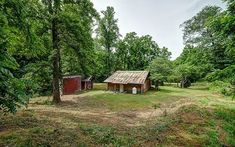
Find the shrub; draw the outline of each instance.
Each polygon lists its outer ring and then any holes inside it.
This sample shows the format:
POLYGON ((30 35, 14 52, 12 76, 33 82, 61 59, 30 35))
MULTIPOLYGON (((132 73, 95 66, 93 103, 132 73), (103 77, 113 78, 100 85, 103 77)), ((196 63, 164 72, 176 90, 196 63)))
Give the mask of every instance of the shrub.
POLYGON ((215 81, 211 83, 209 87, 210 90, 216 91, 224 95, 229 96, 234 96, 234 89, 233 85, 232 85, 229 83, 221 81, 215 81))
POLYGON ((212 82, 218 80, 219 80, 231 83, 231 84, 235 85, 235 65, 232 65, 222 70, 217 70, 207 75, 206 80, 210 82, 212 82))

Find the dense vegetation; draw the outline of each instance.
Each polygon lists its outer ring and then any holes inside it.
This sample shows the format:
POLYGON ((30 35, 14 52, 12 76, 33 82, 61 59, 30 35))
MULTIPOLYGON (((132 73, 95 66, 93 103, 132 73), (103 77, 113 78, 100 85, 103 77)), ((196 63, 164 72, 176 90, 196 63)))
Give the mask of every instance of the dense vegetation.
POLYGON ((235 2, 232 0, 225 0, 228 7, 224 10, 216 6, 208 6, 204 8, 194 17, 184 22, 181 26, 184 32, 184 39, 185 47, 182 54, 174 61, 170 61, 171 54, 166 47, 160 48, 150 35, 139 36, 134 32, 127 33, 124 37, 120 35, 118 25, 118 20, 115 16, 115 11, 113 7, 109 7, 100 14, 95 10, 92 3, 87 0, 82 0, 78 1, 74 0, 32 0, 28 1, 24 0, 2 0, 0 3, 0 29, 1 33, 0 48, 0 109, 5 111, 16 112, 16 106, 23 104, 27 104, 28 98, 34 95, 49 95, 53 93, 54 98, 53 102, 60 103, 60 88, 62 76, 78 74, 83 75, 93 75, 96 79, 96 81, 101 82, 112 73, 117 70, 150 70, 152 79, 157 87, 165 82, 178 82, 182 88, 188 87, 194 82, 201 80, 206 80, 210 82, 215 82, 211 86, 212 90, 214 88, 227 95, 234 95, 235 75, 235 12, 235 2), (222 88, 218 89, 219 84, 225 85, 222 88))
POLYGON ((213 6, 208 6, 204 8, 195 16, 189 20, 183 23, 182 26, 184 31, 184 35, 185 47, 181 56, 174 61, 175 66, 184 66, 194 68, 195 72, 188 73, 188 79, 192 82, 197 81, 202 79, 207 80, 211 82, 221 82, 228 86, 221 87, 230 91, 228 95, 234 95, 235 75, 234 77, 235 53, 235 33, 234 35, 235 23, 234 25, 235 17, 234 13, 235 7, 235 2, 232 0, 226 0, 227 4, 227 9, 223 11, 219 7, 213 6))

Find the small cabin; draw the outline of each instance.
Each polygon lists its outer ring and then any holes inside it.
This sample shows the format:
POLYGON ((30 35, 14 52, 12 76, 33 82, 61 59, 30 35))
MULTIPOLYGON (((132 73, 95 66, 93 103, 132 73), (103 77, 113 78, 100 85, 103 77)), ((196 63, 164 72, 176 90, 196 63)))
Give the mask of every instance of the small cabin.
POLYGON ((73 94, 79 92, 83 90, 89 90, 93 89, 93 80, 92 76, 86 77, 84 77, 79 75, 75 75, 77 76, 64 76, 63 79, 63 94, 65 95, 69 94, 73 94))
POLYGON ((151 85, 151 82, 149 78, 149 72, 147 71, 116 71, 116 72, 106 79, 104 82, 107 83, 107 88, 108 90, 117 92, 124 93, 122 92, 132 93, 133 89, 133 88, 137 90, 137 93, 142 94, 150 89, 151 85))

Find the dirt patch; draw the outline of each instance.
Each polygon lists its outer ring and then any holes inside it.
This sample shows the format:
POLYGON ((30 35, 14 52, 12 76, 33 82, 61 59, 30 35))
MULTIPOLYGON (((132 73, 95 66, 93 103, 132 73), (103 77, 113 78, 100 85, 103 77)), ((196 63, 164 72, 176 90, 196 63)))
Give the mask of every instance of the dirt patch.
POLYGON ((137 111, 136 114, 137 112, 136 116, 140 118, 147 119, 149 118, 150 119, 154 117, 156 117, 170 114, 174 113, 180 108, 184 106, 187 106, 193 104, 193 100, 191 99, 181 99, 175 102, 174 103, 161 105, 160 108, 155 109, 151 109, 143 111, 137 111))
POLYGON ((175 102, 167 104, 160 104, 160 108, 154 109, 155 108, 149 109, 122 111, 117 112, 108 110, 103 108, 105 104, 100 102, 98 103, 92 99, 92 100, 87 96, 70 95, 66 95, 62 97, 62 103, 58 105, 39 105, 34 102, 42 102, 42 103, 51 99, 50 97, 41 97, 37 99, 37 101, 33 100, 29 106, 29 109, 35 110, 40 116, 44 116, 52 118, 55 118, 55 121, 59 121, 69 119, 72 123, 76 123, 76 119, 92 122, 104 124, 108 124, 122 126, 134 127, 144 125, 148 122, 158 117, 171 114, 176 112, 180 108, 192 104, 192 99, 181 99, 175 102))

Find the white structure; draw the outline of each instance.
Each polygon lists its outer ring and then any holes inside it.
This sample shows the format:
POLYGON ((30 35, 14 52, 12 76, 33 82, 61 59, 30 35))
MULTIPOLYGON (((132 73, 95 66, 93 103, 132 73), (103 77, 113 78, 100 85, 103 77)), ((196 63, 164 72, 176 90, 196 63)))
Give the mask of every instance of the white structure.
POLYGON ((137 89, 138 88, 134 87, 132 89, 132 94, 137 94, 137 89))

